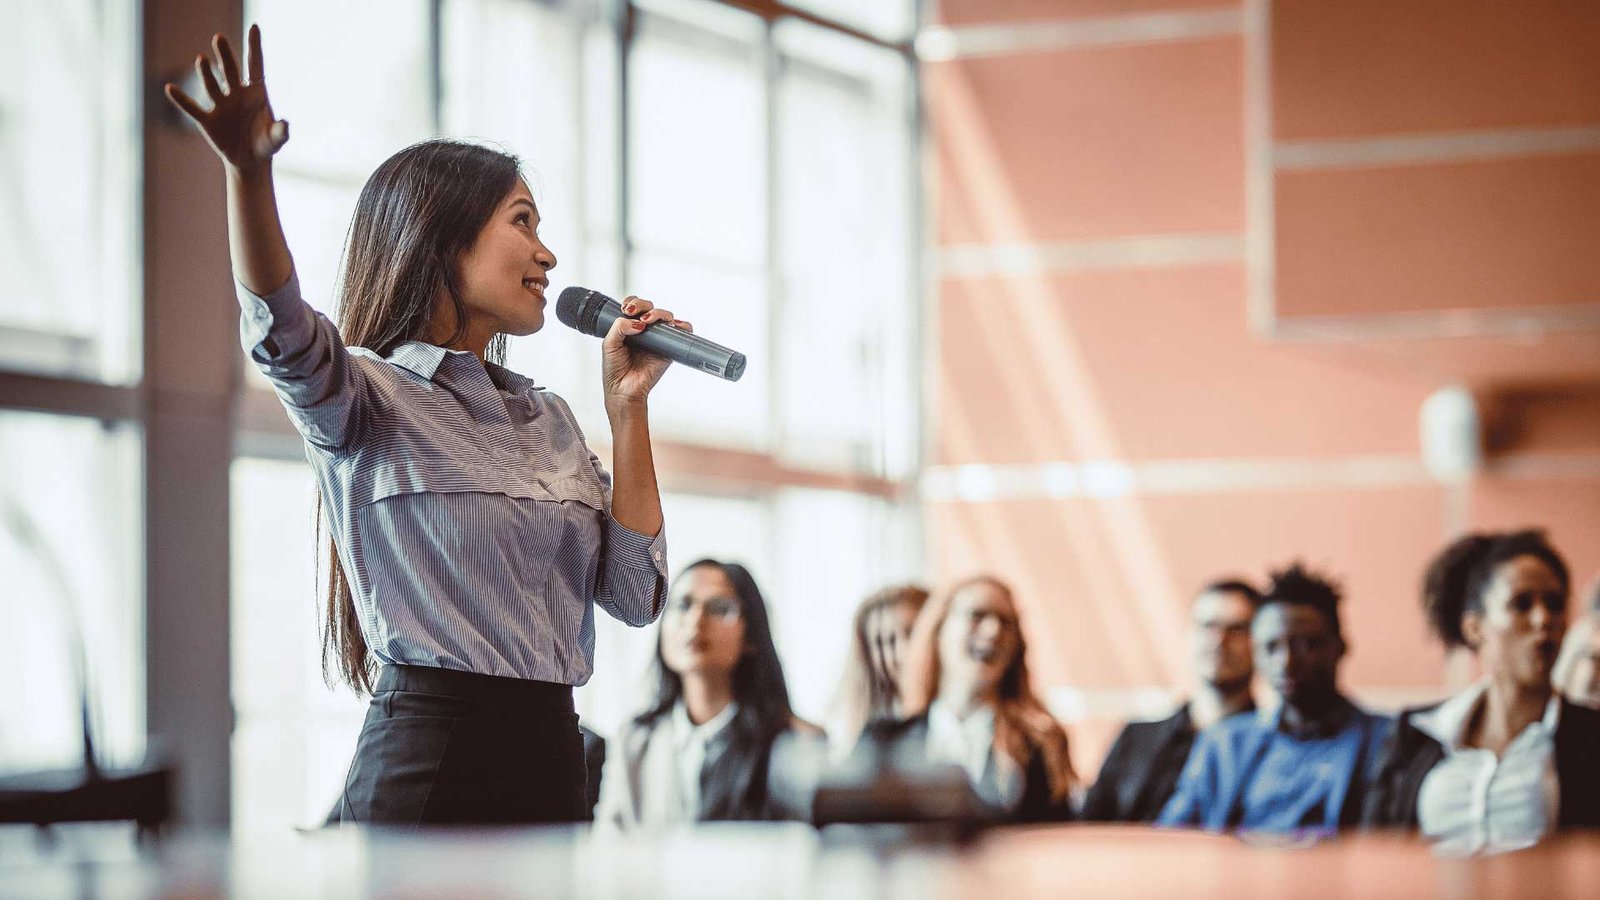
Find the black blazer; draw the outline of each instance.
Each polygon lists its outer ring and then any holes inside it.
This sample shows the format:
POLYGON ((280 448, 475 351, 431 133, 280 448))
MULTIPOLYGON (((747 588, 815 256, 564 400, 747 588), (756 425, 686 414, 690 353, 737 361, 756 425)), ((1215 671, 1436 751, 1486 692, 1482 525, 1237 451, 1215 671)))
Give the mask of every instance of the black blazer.
MULTIPOLYGON (((1006 815, 1006 821, 1020 824, 1027 823, 1062 822, 1074 821, 1076 817, 1069 798, 1058 803, 1051 800, 1048 776, 1042 752, 1034 747, 1023 773, 1024 785, 1020 801, 1006 815)), ((897 756, 903 753, 921 754, 926 745, 929 725, 927 715, 923 714, 909 719, 898 721, 883 720, 869 725, 862 739, 876 741, 897 756)))
POLYGON ((1168 718, 1157 721, 1128 723, 1108 751, 1097 780, 1087 795, 1082 813, 1084 821, 1146 823, 1154 821, 1174 792, 1197 735, 1186 704, 1168 718))
MULTIPOLYGON (((1446 756, 1443 746, 1413 725, 1414 716, 1437 709, 1437 705, 1404 711, 1381 752, 1378 775, 1368 789, 1362 819, 1366 828, 1418 828, 1417 801, 1424 778, 1446 756)), ((1600 828, 1600 712, 1563 700, 1556 734, 1554 753, 1559 789, 1559 828, 1600 828)))

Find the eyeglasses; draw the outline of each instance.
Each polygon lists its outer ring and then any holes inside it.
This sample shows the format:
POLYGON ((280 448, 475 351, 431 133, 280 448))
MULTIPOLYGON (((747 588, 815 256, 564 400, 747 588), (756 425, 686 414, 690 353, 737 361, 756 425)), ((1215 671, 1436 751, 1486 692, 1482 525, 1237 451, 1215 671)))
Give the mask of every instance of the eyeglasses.
POLYGON ((1225 622, 1213 620, 1207 620, 1192 623, 1194 627, 1201 631, 1217 633, 1225 637, 1248 637, 1250 633, 1250 625, 1247 621, 1242 623, 1234 622, 1225 622))
POLYGON ((668 607, 668 611, 679 616, 687 615, 695 605, 699 606, 703 615, 708 618, 729 622, 739 619, 742 614, 742 607, 737 599, 722 597, 713 597, 697 601, 687 595, 672 600, 668 607))

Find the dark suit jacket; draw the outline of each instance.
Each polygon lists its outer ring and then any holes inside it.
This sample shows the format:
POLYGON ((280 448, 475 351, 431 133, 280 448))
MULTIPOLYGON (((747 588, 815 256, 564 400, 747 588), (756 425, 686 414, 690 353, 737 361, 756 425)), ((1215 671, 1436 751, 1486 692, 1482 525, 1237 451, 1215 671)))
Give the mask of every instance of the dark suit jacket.
POLYGON ((1197 736, 1186 704, 1168 718, 1157 721, 1128 723, 1105 756, 1097 781, 1088 793, 1081 816, 1085 821, 1144 823, 1154 822, 1173 793, 1197 736))
MULTIPOLYGON (((1424 777, 1446 756, 1443 746, 1412 724, 1416 716, 1435 709, 1437 705, 1405 711, 1382 751, 1379 772, 1368 793, 1363 813, 1363 826, 1370 828, 1418 828, 1417 804, 1424 777)), ((1559 828, 1600 828, 1600 712, 1563 700, 1555 738, 1555 766, 1559 783, 1559 828)))
MULTIPOLYGON (((1018 823, 1061 822, 1072 821, 1076 818, 1069 799, 1056 803, 1051 800, 1048 777, 1042 753, 1035 747, 1023 772, 1024 785, 1022 795, 1017 804, 1005 814, 1006 821, 1018 823)), ((878 741, 896 756, 912 755, 920 757, 925 751, 928 732, 928 720, 925 714, 901 721, 881 721, 869 726, 862 739, 878 741)))

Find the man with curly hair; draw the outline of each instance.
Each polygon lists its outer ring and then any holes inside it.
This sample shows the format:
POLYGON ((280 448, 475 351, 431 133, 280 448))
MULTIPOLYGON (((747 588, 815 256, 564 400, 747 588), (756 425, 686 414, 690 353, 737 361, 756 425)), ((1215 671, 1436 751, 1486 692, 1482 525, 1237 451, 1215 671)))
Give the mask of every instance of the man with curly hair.
POLYGON ((1327 831, 1358 825, 1364 793, 1391 721, 1358 709, 1337 687, 1338 666, 1348 650, 1339 617, 1340 590, 1331 580, 1295 563, 1270 575, 1271 583, 1251 623, 1256 670, 1270 683, 1282 702, 1276 709, 1227 717, 1200 734, 1175 793, 1158 818, 1159 825, 1274 832, 1327 831))

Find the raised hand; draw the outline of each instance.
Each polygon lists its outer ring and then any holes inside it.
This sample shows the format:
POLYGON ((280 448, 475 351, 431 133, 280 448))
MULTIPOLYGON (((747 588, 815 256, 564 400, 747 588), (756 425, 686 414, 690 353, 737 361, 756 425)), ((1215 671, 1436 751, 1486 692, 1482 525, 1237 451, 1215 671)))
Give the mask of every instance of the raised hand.
POLYGON ((168 99, 193 121, 224 163, 243 174, 265 163, 289 140, 288 123, 274 118, 265 86, 259 27, 252 25, 248 33, 247 80, 241 78, 238 63, 229 40, 219 33, 213 37, 212 48, 223 79, 219 82, 211 61, 202 53, 197 56, 195 65, 211 104, 208 111, 172 82, 164 87, 168 99))

